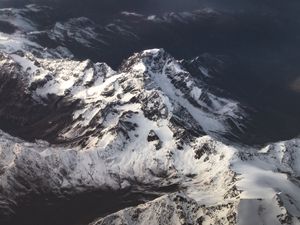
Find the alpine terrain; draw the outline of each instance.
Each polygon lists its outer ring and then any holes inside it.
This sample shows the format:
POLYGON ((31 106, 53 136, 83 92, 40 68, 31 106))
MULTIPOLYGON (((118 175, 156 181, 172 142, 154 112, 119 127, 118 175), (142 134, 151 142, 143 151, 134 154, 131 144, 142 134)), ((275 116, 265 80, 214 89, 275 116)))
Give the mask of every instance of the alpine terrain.
POLYGON ((299 78, 295 72, 298 64, 293 62, 300 52, 289 50, 292 44, 296 50, 299 36, 288 36, 300 22, 292 19, 292 13, 288 16, 277 11, 276 4, 268 12, 222 9, 213 6, 196 8, 196 0, 191 8, 185 9, 178 7, 148 11, 146 5, 137 10, 121 5, 113 12, 107 11, 110 7, 104 4, 103 12, 96 13, 97 3, 86 1, 96 5, 80 10, 80 4, 75 1, 73 7, 51 1, 28 3, 3 1, 0 11, 0 224, 7 225, 219 225, 300 225, 300 141, 297 137, 300 132, 299 78), (288 77, 279 76, 290 73, 288 77))

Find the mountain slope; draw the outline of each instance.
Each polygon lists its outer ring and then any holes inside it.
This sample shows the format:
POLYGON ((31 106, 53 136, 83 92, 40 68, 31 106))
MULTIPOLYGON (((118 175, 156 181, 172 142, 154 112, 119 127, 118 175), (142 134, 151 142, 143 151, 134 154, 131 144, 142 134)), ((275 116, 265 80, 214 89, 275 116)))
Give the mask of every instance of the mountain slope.
POLYGON ((212 25, 225 15, 205 9, 191 13, 170 13, 163 16, 145 16, 129 12, 122 12, 123 19, 103 26, 83 17, 59 21, 52 20, 51 8, 30 5, 23 9, 0 9, 0 47, 0 220, 1 224, 126 224, 254 224, 299 224, 300 212, 299 153, 300 143, 298 139, 270 144, 263 148, 241 144, 250 133, 246 130, 253 120, 252 108, 237 97, 233 97, 222 74, 226 65, 226 57, 215 57, 209 54, 204 54, 191 60, 178 60, 163 49, 143 50, 124 60, 121 66, 114 70, 108 64, 79 59, 88 56, 91 52, 81 55, 81 49, 92 51, 104 49, 108 50, 119 40, 136 43, 145 39, 130 25, 135 21, 169 29, 174 25, 195 24, 211 21, 212 25), (86 194, 88 200, 80 204, 86 194), (79 52, 72 51, 79 46, 79 52), (90 215, 88 209, 95 210, 90 215))
MULTIPOLYGON (((3 95, 7 98, 13 98, 14 92, 5 93, 11 82, 20 83, 19 94, 27 97, 34 108, 49 108, 53 111, 62 108, 73 113, 73 118, 66 119, 65 123, 59 130, 55 129, 56 118, 48 118, 50 114, 34 117, 31 122, 30 116, 22 115, 24 125, 17 122, 17 115, 7 113, 13 106, 4 106, 8 103, 2 103, 3 111, 2 116, 15 124, 21 125, 22 130, 36 126, 45 126, 45 135, 41 133, 42 137, 53 136, 52 131, 56 130, 58 139, 71 141, 79 138, 88 132, 91 137, 93 133, 97 136, 97 130, 104 129, 112 125, 107 124, 106 117, 110 120, 116 120, 109 117, 117 117, 110 112, 121 115, 117 121, 122 118, 122 114, 132 114, 133 109, 142 110, 147 118, 154 121, 164 119, 170 122, 174 127, 187 129, 196 136, 202 133, 220 136, 226 132, 226 136, 237 136, 236 132, 243 133, 243 124, 244 112, 237 102, 216 96, 208 91, 202 81, 192 76, 173 58, 162 50, 150 50, 135 55, 126 61, 119 71, 115 72, 105 64, 101 63, 94 64, 89 61, 54 60, 50 59, 37 59, 30 55, 15 54, 3 55, 2 65, 3 95), (179 114, 184 114, 186 118, 180 118, 179 114), (183 124, 190 124, 188 128, 183 124), (7 77, 8 70, 11 75, 7 77)), ((18 111, 32 113, 31 109, 24 111, 21 107, 31 107, 28 105, 24 105, 20 102, 18 111)), ((20 98, 14 101, 25 101, 20 98)), ((59 117, 59 113, 56 113, 55 117, 59 117)))
MULTIPOLYGON (((13 113, 24 111, 24 106, 34 109, 56 105, 55 109, 68 107, 69 120, 58 120, 60 111, 55 110, 30 126, 36 129, 36 124, 48 127, 39 131, 45 137, 53 136, 52 142, 60 145, 51 145, 46 142, 28 143, 3 133, 1 135, 1 200, 2 215, 10 215, 27 196, 36 196, 51 195, 59 197, 79 194, 92 190, 105 193, 109 190, 119 191, 135 189, 148 191, 175 185, 182 194, 168 195, 140 207, 144 208, 144 213, 136 214, 139 208, 130 208, 100 220, 98 224, 119 224, 118 220, 131 224, 133 219, 138 224, 149 223, 149 213, 156 216, 152 223, 163 224, 161 216, 167 214, 173 218, 167 221, 180 224, 186 221, 212 221, 224 224, 240 223, 246 216, 258 214, 257 221, 275 221, 279 224, 286 220, 290 224, 297 224, 299 199, 297 194, 299 190, 297 161, 299 157, 297 153, 299 146, 298 140, 276 144, 261 150, 245 147, 224 145, 206 134, 222 140, 222 133, 236 135, 231 124, 237 124, 234 128, 243 126, 244 111, 234 101, 218 97, 206 90, 200 80, 190 75, 181 64, 163 50, 155 49, 135 54, 126 61, 118 72, 113 71, 106 64, 76 61, 63 59, 39 59, 30 54, 2 54, 2 95, 14 99, 14 105, 2 101, 2 113, 6 121, 14 121, 18 126, 20 118, 13 113), (165 212, 156 211, 157 204, 166 205, 165 212), (271 211, 261 212, 249 211, 249 207, 254 210, 264 207, 271 211), (20 86, 11 92, 12 80, 20 86), (29 101, 26 105, 22 104, 24 95, 29 101), (18 112, 10 107, 21 107, 18 112), (227 221, 220 215, 226 215, 227 221), (11 75, 7 76, 9 70, 11 75)), ((28 129, 27 123, 38 118, 22 114, 24 129, 28 129)))

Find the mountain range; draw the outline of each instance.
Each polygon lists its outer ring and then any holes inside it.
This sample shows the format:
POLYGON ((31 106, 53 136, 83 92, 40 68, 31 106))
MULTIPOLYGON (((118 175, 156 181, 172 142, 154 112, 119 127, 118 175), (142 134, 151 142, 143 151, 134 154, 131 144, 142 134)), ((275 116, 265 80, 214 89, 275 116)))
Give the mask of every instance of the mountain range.
POLYGON ((286 26, 286 16, 278 17, 275 13, 221 11, 212 8, 167 12, 157 14, 125 10, 113 14, 104 20, 72 11, 65 15, 51 5, 37 3, 0 9, 0 212, 1 224, 23 225, 146 224, 238 224, 242 225, 263 224, 300 224, 300 166, 300 141, 297 137, 299 130, 298 77, 292 73, 298 68, 293 62, 299 53, 294 51, 289 61, 286 56, 298 37, 285 35, 283 31, 292 32, 298 22, 286 26), (285 72, 290 72, 290 76, 279 76, 285 72))

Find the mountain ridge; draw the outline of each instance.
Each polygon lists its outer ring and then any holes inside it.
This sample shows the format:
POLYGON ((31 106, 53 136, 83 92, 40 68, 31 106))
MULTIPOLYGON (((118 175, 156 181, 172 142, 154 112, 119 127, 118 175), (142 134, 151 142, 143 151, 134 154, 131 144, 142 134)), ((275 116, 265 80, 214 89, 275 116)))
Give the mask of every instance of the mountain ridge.
MULTIPOLYGON (((258 224, 274 225, 287 224, 298 225, 300 216, 299 150, 300 142, 298 138, 266 144, 265 138, 260 146, 242 142, 258 133, 249 132, 256 110, 229 91, 235 87, 227 84, 227 65, 226 56, 203 54, 188 60, 174 57, 162 48, 143 50, 124 58, 123 63, 116 69, 112 69, 108 64, 87 59, 88 53, 80 57, 80 52, 72 52, 73 43, 88 50, 107 44, 96 35, 109 33, 108 40, 115 35, 122 38, 134 37, 136 41, 141 37, 127 27, 126 18, 142 16, 125 13, 125 20, 101 26, 86 18, 82 17, 59 21, 51 20, 51 9, 29 4, 25 9, 0 9, 0 19, 4 28, 0 26, 0 157, 0 222, 4 224, 42 224, 46 225, 121 224, 227 224, 252 225, 253 221, 258 224)), ((165 27, 183 25, 191 21, 197 21, 194 14, 170 13, 162 17, 142 17, 155 23, 154 19, 162 19, 165 27)), ((205 22, 218 14, 205 10, 198 14, 205 22)))

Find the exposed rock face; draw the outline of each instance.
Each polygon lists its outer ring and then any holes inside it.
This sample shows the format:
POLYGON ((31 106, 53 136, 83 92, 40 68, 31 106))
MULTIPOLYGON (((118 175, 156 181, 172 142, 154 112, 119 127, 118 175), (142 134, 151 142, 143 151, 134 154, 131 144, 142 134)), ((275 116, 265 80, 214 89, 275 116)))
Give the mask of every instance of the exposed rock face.
MULTIPOLYGON (((93 135, 101 135, 101 130, 105 129, 108 117, 116 117, 120 122, 117 128, 121 129, 128 121, 124 118, 131 116, 138 111, 143 113, 147 119, 154 121, 162 120, 169 121, 173 130, 183 130, 187 138, 196 137, 202 134, 211 134, 215 136, 220 136, 225 133, 228 137, 238 135, 234 129, 238 127, 239 132, 243 133, 243 122, 245 113, 237 102, 219 97, 207 91, 201 80, 192 76, 182 67, 180 63, 162 50, 152 50, 137 54, 124 63, 120 70, 116 72, 103 63, 93 63, 87 60, 82 62, 69 60, 40 59, 28 54, 2 54, 2 96, 12 100, 3 105, 3 120, 11 122, 26 132, 29 137, 36 138, 42 138, 51 141, 81 141, 87 145, 88 139, 92 139, 93 135), (36 126, 43 127, 45 133, 35 134, 30 134, 30 128, 34 131, 36 126), (18 92, 9 92, 13 85, 18 85, 18 92), (21 107, 15 111, 11 107, 21 107), (5 105, 14 102, 13 106, 5 105), (21 118, 13 113, 19 113, 21 118), (7 112, 12 110, 13 115, 7 112), (74 118, 69 118, 72 113, 74 118), (234 123, 228 123, 228 119, 234 123), (29 103, 24 105, 24 101, 29 103)), ((15 134, 22 136, 19 132, 15 134)))
POLYGON ((221 205, 217 207, 209 207, 201 206, 193 200, 182 194, 171 194, 173 195, 164 196, 146 204, 133 208, 129 208, 108 216, 91 224, 97 225, 120 224, 128 225, 139 224, 164 224, 168 225, 187 224, 236 224, 236 216, 235 212, 236 208, 232 203, 225 205, 221 205))
MULTIPOLYGON (((292 167, 299 158, 299 139, 270 145, 261 150, 259 150, 236 149, 235 155, 231 160, 230 173, 224 171, 213 177, 209 184, 205 182, 197 187, 197 197, 188 192, 166 195, 155 200, 139 206, 126 209, 100 219, 91 224, 146 224, 149 222, 151 224, 244 224, 249 225, 254 223, 263 224, 299 224, 299 185, 297 169, 292 167), (223 188, 228 190, 219 200, 217 204, 212 204, 204 201, 204 193, 200 190, 205 186, 211 190, 216 188, 214 180, 219 176, 225 176, 232 179, 223 188), (190 196, 194 196, 191 198, 186 196, 186 193, 190 196)), ((208 156, 213 153, 209 153, 199 159, 204 160, 201 164, 206 160, 210 160, 208 156)), ((207 171, 200 175, 200 180, 205 178, 209 172, 207 171)), ((213 142, 209 141, 203 144, 206 145, 213 142)), ((209 200, 214 199, 211 195, 209 200)), ((222 154, 220 158, 225 157, 222 154)))

